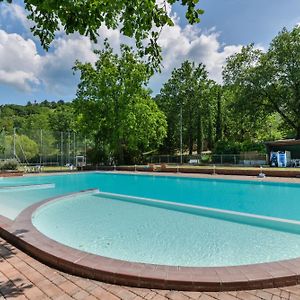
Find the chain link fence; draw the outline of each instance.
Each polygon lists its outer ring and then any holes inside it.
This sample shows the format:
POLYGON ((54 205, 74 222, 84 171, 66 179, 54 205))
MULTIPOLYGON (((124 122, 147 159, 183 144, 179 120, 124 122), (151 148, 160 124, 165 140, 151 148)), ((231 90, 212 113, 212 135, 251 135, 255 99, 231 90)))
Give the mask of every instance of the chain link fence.
POLYGON ((259 166, 268 164, 267 154, 251 153, 243 153, 241 154, 213 154, 191 155, 158 155, 152 156, 148 158, 148 163, 154 163, 179 164, 202 165, 229 165, 252 166, 259 166))
POLYGON ((10 132, 4 131, 0 132, 0 160, 15 158, 23 165, 56 166, 76 166, 76 160, 79 157, 86 159, 87 155, 87 143, 86 138, 75 132, 57 132, 42 130, 27 130, 14 128, 14 130, 10 132))
MULTIPOLYGON (((89 151, 88 142, 85 137, 75 132, 58 132, 43 130, 28 130, 15 128, 11 131, 0 131, 0 160, 16 158, 22 166, 63 167, 76 166, 78 158, 84 159, 85 164, 90 164, 89 157, 89 151)), ((200 155, 157 155, 145 157, 144 163, 161 164, 159 163, 174 164, 205 165, 229 165, 252 166, 267 165, 267 155, 254 152, 248 152, 239 154, 215 154, 207 153, 200 155)))

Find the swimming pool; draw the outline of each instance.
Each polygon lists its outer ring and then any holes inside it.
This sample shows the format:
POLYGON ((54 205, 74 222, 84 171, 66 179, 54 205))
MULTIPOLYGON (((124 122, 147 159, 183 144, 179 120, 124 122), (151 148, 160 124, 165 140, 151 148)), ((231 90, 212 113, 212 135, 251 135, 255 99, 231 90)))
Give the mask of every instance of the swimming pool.
POLYGON ((300 235, 296 234, 300 219, 300 185, 295 184, 225 180, 143 175, 132 175, 105 173, 85 173, 68 175, 27 177, 15 179, 4 179, 0 181, 0 210, 2 215, 14 219, 25 208, 44 199, 90 188, 99 188, 100 193, 95 192, 64 199, 44 206, 38 209, 33 216, 33 223, 40 232, 54 240, 79 250, 112 258, 135 262, 178 266, 232 266, 275 261, 300 257, 300 235), (255 226, 249 224, 248 215, 257 215, 263 218, 255 221, 255 226), (275 229, 272 222, 274 218, 284 219, 275 229), (208 208, 210 212, 198 210, 199 207, 208 208), (291 224, 291 231, 285 224, 291 224), (121 196, 111 195, 111 193, 123 195, 121 196), (224 211, 230 215, 221 215, 224 211))

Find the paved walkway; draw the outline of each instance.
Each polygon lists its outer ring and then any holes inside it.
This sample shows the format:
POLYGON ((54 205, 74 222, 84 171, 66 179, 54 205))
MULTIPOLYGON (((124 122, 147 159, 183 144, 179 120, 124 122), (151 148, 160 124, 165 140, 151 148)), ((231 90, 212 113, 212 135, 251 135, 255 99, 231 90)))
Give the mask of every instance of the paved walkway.
POLYGON ((0 300, 7 299, 74 299, 84 299, 123 300, 141 300, 145 299, 150 300, 194 300, 198 299, 205 300, 213 300, 217 299, 224 300, 272 300, 283 299, 300 300, 300 285, 282 288, 258 290, 233 292, 213 293, 187 292, 163 290, 156 290, 118 286, 81 278, 60 272, 45 265, 32 258, 0 238, 0 300))

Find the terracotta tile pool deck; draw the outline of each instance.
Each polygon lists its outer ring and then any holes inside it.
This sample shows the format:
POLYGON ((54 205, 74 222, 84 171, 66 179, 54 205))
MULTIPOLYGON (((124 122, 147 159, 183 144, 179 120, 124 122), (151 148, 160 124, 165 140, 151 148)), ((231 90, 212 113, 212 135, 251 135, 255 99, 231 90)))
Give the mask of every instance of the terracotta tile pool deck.
POLYGON ((287 299, 296 300, 300 300, 300 285, 278 288, 254 290, 223 292, 194 292, 136 288, 108 284, 71 275, 58 271, 43 264, 17 249, 0 237, 0 299, 79 299, 126 300, 140 300, 144 299, 151 300, 194 300, 198 299, 205 300, 212 300, 216 299, 225 300, 257 300, 261 299, 268 300, 287 299))

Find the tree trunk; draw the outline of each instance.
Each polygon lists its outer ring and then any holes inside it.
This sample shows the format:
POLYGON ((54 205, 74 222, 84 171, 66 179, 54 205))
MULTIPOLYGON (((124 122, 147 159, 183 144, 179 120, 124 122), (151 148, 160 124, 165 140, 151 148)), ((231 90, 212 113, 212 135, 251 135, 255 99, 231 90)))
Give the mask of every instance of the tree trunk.
POLYGON ((192 115, 191 109, 190 108, 189 115, 189 155, 192 155, 193 149, 193 130, 192 115))
POLYGON ((223 136, 223 129, 222 111, 221 94, 221 92, 219 92, 217 98, 218 96, 217 103, 217 108, 216 125, 216 141, 218 141, 222 140, 223 136))
POLYGON ((208 115, 208 149, 211 150, 214 148, 214 137, 213 126, 212 122, 213 124, 212 117, 211 108, 209 108, 208 115))
POLYGON ((296 138, 297 140, 300 139, 300 126, 298 126, 296 130, 296 138))
POLYGON ((119 137, 118 144, 118 163, 119 165, 124 164, 124 152, 122 140, 119 137))
POLYGON ((115 119, 115 124, 114 130, 115 130, 114 134, 115 138, 115 147, 116 155, 118 162, 119 165, 124 164, 124 157, 123 144, 122 137, 120 133, 120 128, 121 124, 120 120, 119 107, 120 106, 119 99, 118 97, 115 97, 114 101, 115 119))
POLYGON ((201 154, 203 150, 203 129, 202 118, 200 112, 198 112, 198 116, 197 129, 197 154, 201 154))

